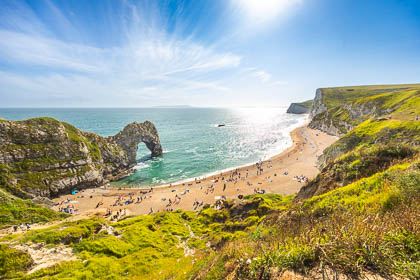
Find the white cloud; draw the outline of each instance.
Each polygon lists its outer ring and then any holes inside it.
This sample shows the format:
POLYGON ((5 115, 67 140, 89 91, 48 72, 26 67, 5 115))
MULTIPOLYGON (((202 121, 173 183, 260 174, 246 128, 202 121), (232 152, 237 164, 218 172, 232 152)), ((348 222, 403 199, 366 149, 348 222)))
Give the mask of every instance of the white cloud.
POLYGON ((254 73, 253 75, 259 79, 264 83, 266 83, 271 80, 272 76, 271 74, 265 72, 265 71, 260 70, 255 72, 254 73))
MULTIPOLYGON (((137 105, 129 102, 143 100, 157 103, 161 100, 169 101, 178 98, 189 101, 191 96, 211 95, 217 92, 223 94, 237 90, 242 87, 241 83, 246 73, 266 85, 274 84, 272 75, 254 67, 242 68, 241 64, 243 59, 240 55, 221 50, 215 46, 195 42, 191 39, 166 33, 159 22, 160 18, 152 13, 145 15, 138 7, 127 4, 126 14, 121 15, 125 40, 117 47, 101 48, 78 43, 81 40, 72 41, 56 38, 34 14, 21 7, 15 11, 15 15, 3 20, 12 22, 17 28, 0 28, 0 62, 11 65, 14 70, 0 72, 0 98, 15 94, 18 101, 18 94, 36 97, 63 97, 98 102, 90 105, 119 106, 124 102, 132 107, 137 105), (20 8, 28 17, 29 21, 37 23, 34 27, 23 17, 17 16, 20 8), (25 71, 29 67, 31 71, 25 71)), ((50 1, 49 6, 55 18, 66 34, 73 34, 75 29, 60 11, 50 1)))

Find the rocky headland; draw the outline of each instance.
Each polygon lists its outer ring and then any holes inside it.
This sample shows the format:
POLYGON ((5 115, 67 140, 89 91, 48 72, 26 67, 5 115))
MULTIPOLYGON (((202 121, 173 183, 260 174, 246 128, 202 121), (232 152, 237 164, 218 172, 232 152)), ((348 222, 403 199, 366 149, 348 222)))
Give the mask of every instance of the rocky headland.
POLYGON ((298 103, 291 103, 288 109, 287 108, 287 113, 294 114, 308 114, 310 111, 312 104, 313 100, 309 100, 304 102, 298 103))
POLYGON ((2 188, 20 197, 27 198, 33 198, 38 196, 51 198, 75 189, 100 186, 110 181, 116 180, 127 174, 136 163, 136 155, 139 143, 144 142, 154 157, 160 155, 162 150, 157 130, 151 122, 138 123, 134 122, 127 125, 124 129, 114 136, 106 138, 93 133, 82 131, 67 123, 52 118, 44 117, 20 121, 0 120, 0 184, 2 188))
POLYGON ((311 121, 307 126, 341 138, 326 149, 318 159, 318 165, 321 171, 315 179, 302 188, 295 199, 304 199, 325 193, 334 189, 348 185, 358 179, 369 176, 380 170, 386 169, 397 162, 412 158, 417 154, 420 143, 420 123, 416 118, 420 112, 420 84, 409 84, 405 85, 390 85, 329 88, 317 89, 310 112, 311 121))

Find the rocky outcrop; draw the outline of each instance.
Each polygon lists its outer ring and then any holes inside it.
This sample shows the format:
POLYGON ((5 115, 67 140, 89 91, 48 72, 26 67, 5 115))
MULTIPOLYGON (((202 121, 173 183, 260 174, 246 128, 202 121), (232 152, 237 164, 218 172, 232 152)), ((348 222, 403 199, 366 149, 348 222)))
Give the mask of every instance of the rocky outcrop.
POLYGON ((33 198, 37 196, 52 197, 68 192, 73 189, 77 189, 100 186, 110 181, 118 179, 130 172, 136 161, 136 155, 139 143, 144 142, 154 157, 162 154, 162 149, 157 131, 154 125, 148 121, 141 123, 131 123, 115 136, 105 138, 96 134, 82 131, 69 124, 50 118, 37 118, 23 121, 12 121, 0 120, 0 187, 4 188, 18 196, 28 198, 33 198))
POLYGON ((306 114, 310 111, 309 110, 308 108, 297 103, 291 103, 291 104, 287 110, 287 113, 296 114, 306 114))

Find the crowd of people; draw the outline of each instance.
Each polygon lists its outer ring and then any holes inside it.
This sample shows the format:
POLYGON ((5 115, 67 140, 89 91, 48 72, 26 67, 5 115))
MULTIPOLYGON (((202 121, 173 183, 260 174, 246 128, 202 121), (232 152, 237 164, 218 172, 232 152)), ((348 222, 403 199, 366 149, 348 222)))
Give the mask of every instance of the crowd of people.
POLYGON ((106 217, 110 217, 111 222, 117 221, 127 216, 127 209, 125 208, 121 208, 116 211, 115 210, 115 215, 111 208, 108 208, 106 213, 105 216, 106 217))
POLYGON ((78 210, 79 209, 75 208, 74 204, 71 203, 70 199, 66 198, 68 199, 61 201, 58 205, 58 211, 61 212, 69 214, 75 214, 78 210))
POLYGON ((298 181, 300 183, 307 183, 309 179, 307 179, 309 178, 303 175, 299 175, 301 176, 294 176, 294 179, 298 181))
MULTIPOLYGON (((256 172, 257 176, 253 178, 259 178, 259 182, 249 178, 249 168, 239 169, 235 169, 229 172, 214 175, 208 180, 201 181, 198 177, 192 182, 182 184, 183 190, 171 189, 170 195, 158 198, 164 204, 153 203, 153 205, 147 204, 150 209, 149 214, 161 211, 172 212, 179 207, 183 196, 191 196, 190 189, 199 190, 207 196, 212 194, 216 194, 214 202, 218 202, 221 196, 226 199, 226 195, 218 196, 229 191, 231 192, 233 187, 237 192, 236 196, 244 197, 237 182, 246 180, 246 185, 250 187, 257 183, 258 187, 253 188, 253 194, 263 194, 267 192, 263 185, 273 183, 273 177, 277 177, 277 173, 268 174, 267 176, 261 177, 264 173, 264 168, 268 169, 273 168, 271 161, 259 161, 255 163, 256 172)), ((117 221, 127 216, 127 210, 137 204, 142 204, 153 197, 153 188, 145 190, 133 191, 124 194, 120 193, 112 203, 108 203, 105 216, 112 221, 117 221)), ((69 198, 60 202, 59 211, 74 214, 77 210, 74 206, 75 200, 72 204, 69 198)), ((186 201, 194 200, 192 204, 192 210, 198 210, 204 206, 205 202, 198 197, 194 197, 186 201)), ((292 177, 300 183, 306 183, 309 179, 305 176, 301 175, 292 177)), ((104 205, 104 199, 107 195, 101 195, 100 201, 95 200, 96 205, 95 210, 104 205)), ((78 194, 77 198, 83 199, 97 197, 94 190, 89 196, 78 194)), ((288 171, 284 171, 284 175, 289 175, 288 171)))

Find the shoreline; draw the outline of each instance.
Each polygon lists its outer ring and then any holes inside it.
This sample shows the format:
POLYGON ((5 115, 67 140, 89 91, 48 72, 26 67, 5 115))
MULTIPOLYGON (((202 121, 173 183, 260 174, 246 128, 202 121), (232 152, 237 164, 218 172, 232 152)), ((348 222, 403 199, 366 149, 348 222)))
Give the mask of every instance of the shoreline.
MULTIPOLYGON (((295 141, 292 136, 292 132, 299 128, 303 127, 307 127, 310 121, 306 115, 304 122, 299 123, 295 126, 292 126, 292 128, 288 134, 291 144, 279 152, 274 153, 259 161, 256 161, 236 166, 218 170, 210 172, 200 176, 187 178, 171 183, 167 183, 155 185, 146 186, 138 185, 126 185, 122 184, 119 186, 117 185, 117 181, 108 183, 109 188, 118 189, 122 190, 127 189, 146 190, 151 188, 156 189, 160 189, 170 187, 187 183, 192 182, 196 179, 200 180, 204 180, 212 176, 218 176, 222 173, 227 173, 235 170, 244 168, 252 166, 259 162, 264 162, 276 157, 280 155, 292 147, 295 141)), ((123 177, 123 178, 130 176, 135 173, 135 171, 123 177)), ((98 188, 105 188, 102 186, 98 188)), ((135 167, 132 168, 135 169, 135 167)))
POLYGON ((290 133, 292 140, 292 145, 282 152, 261 162, 262 172, 256 172, 259 170, 255 163, 226 171, 195 180, 169 185, 164 185, 153 187, 129 187, 125 188, 105 187, 86 189, 74 195, 64 195, 53 200, 56 204, 61 202, 61 206, 56 206, 52 208, 58 211, 60 207, 69 207, 77 210, 75 216, 82 218, 96 215, 103 216, 110 213, 112 218, 118 212, 125 214, 119 218, 130 215, 139 215, 165 211, 174 211, 178 209, 189 210, 200 210, 204 204, 214 204, 222 195, 228 199, 237 199, 240 195, 244 196, 255 193, 256 189, 269 193, 276 193, 284 195, 296 194, 304 184, 305 178, 311 179, 317 175, 319 171, 315 165, 317 158, 327 146, 335 142, 337 138, 309 128, 305 124, 294 129, 290 133))

